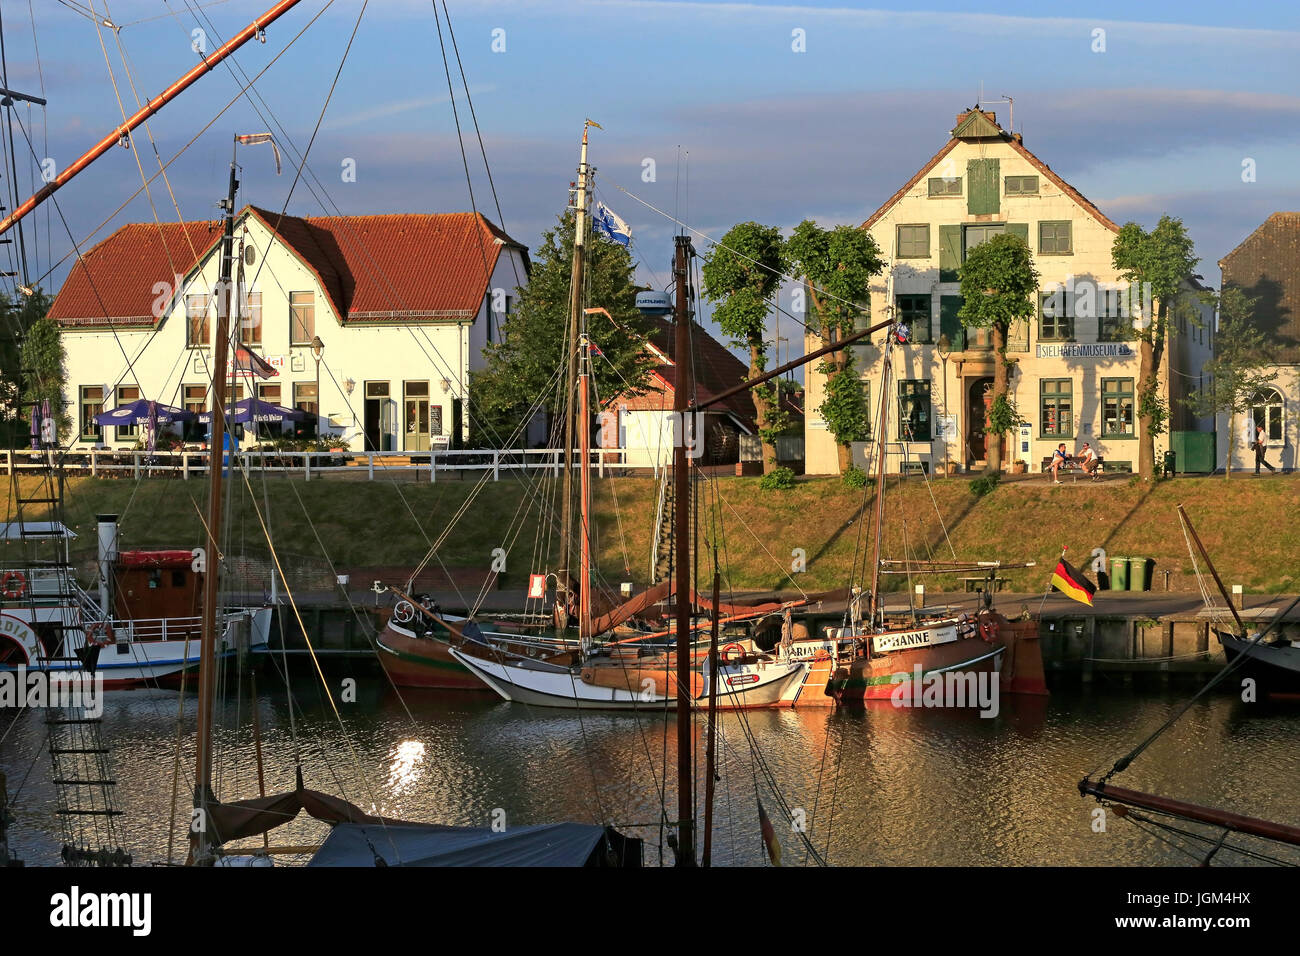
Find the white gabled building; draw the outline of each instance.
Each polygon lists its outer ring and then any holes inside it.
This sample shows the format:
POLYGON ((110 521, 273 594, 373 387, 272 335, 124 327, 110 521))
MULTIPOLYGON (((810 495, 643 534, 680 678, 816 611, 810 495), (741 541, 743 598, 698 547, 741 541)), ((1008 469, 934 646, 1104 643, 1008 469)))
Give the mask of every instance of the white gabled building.
MULTIPOLYGON (((1073 453, 1084 440, 1117 467, 1138 467, 1136 402, 1140 360, 1130 321, 1118 307, 1128 286, 1112 264, 1111 251, 1118 226, 1024 146, 1020 136, 1001 129, 992 112, 975 109, 960 113, 948 141, 863 224, 885 256, 887 269, 870 284, 873 322, 891 313, 909 324, 913 344, 900 350, 895 371, 885 465, 893 473, 911 467, 973 469, 985 466, 986 412, 995 368, 989 332, 962 325, 959 270, 969 250, 993 235, 1007 231, 1026 239, 1040 275, 1038 315, 1010 330, 1008 355, 1017 362, 1010 383, 1012 401, 1028 425, 1008 437, 1003 462, 1024 461, 1033 472, 1061 441, 1073 453)), ((1181 298, 1200 315, 1199 322, 1173 321, 1159 375, 1161 393, 1170 407, 1170 433, 1159 438, 1158 454, 1171 446, 1197 449, 1196 467, 1212 468, 1213 421, 1191 417, 1179 400, 1200 385, 1201 368, 1212 351, 1213 314, 1197 300, 1201 287, 1190 276, 1181 298)), ((838 472, 837 447, 817 408, 825 398, 825 375, 810 368, 805 408, 806 469, 811 474, 838 472)), ((872 419, 878 417, 882 332, 871 347, 856 348, 856 368, 866 382, 872 419)), ((853 449, 860 468, 871 452, 869 442, 853 449)), ((822 344, 811 334, 805 343, 809 352, 822 344)))
MULTIPOLYGON (((483 348, 497 337, 529 270, 528 250, 482 216, 470 213, 295 217, 247 206, 235 218, 235 250, 244 271, 240 339, 277 371, 272 378, 239 377, 234 399, 251 395, 309 413, 290 433, 313 434, 318 413, 324 431, 352 450, 420 451, 470 442, 467 408, 469 373, 483 366, 483 348)), ((94 425, 97 412, 141 398, 198 411, 209 406, 222 223, 127 224, 96 245, 73 269, 49 312, 60 325, 66 356, 67 403, 73 426, 72 447, 132 447, 140 440, 139 428, 94 425)), ((184 439, 205 442, 207 425, 184 424, 184 439)))

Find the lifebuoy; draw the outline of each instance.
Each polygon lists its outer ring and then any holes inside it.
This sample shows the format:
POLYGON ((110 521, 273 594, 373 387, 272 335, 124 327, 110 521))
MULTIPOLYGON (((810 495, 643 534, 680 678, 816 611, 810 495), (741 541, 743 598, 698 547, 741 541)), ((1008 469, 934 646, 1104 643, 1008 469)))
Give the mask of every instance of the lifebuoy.
POLYGON ((6 599, 16 600, 22 597, 26 591, 27 580, 21 571, 11 570, 4 573, 3 578, 0 578, 0 591, 6 599))
POLYGON ((990 616, 985 616, 980 618, 979 627, 979 631, 981 638, 990 643, 996 642, 999 635, 999 628, 997 620, 990 616))
POLYGON ((732 642, 723 647, 720 653, 721 660, 725 663, 730 663, 744 657, 746 650, 741 644, 732 642), (734 649, 737 653, 737 658, 731 658, 728 653, 734 649))
POLYGON ((393 617, 397 622, 403 624, 409 623, 415 618, 415 609, 411 602, 403 600, 398 603, 394 608, 393 617))
POLYGON ((87 644, 99 647, 109 646, 115 643, 115 637, 110 623, 106 620, 101 620, 86 626, 85 631, 87 644))

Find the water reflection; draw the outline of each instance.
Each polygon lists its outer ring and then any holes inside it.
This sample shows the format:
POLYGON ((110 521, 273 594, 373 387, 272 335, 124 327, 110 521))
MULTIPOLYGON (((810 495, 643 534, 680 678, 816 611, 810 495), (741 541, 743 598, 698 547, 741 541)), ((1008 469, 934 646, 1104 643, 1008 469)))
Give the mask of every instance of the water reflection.
MULTIPOLYGON (((1186 699, 1179 694, 1059 690, 1052 698, 1003 699, 999 716, 982 719, 977 712, 892 708, 887 702, 853 710, 817 709, 726 713, 721 716, 713 862, 719 865, 759 865, 764 859, 756 809, 760 798, 775 823, 786 866, 811 863, 815 851, 837 865, 967 864, 1028 865, 1168 864, 1188 862, 1176 851, 1113 817, 1106 833, 1093 833, 1090 814, 1096 803, 1080 799, 1074 785, 1085 772, 1108 766, 1186 699), (805 823, 804 833, 793 828, 783 806, 805 823)), ((294 736, 284 690, 227 701, 219 714, 217 790, 227 800, 258 794, 249 707, 259 707, 266 790, 292 789, 299 763, 307 786, 331 792, 388 817, 482 827, 504 812, 507 824, 563 820, 611 823, 646 840, 646 863, 660 861, 663 832, 676 808, 676 728, 661 710, 607 715, 534 709, 475 695, 396 693, 375 681, 337 718, 316 684, 295 685, 294 736)), ((1293 743, 1300 726, 1300 709, 1252 709, 1230 697, 1202 701, 1123 775, 1124 785, 1295 824, 1293 795, 1300 780, 1300 757, 1293 743)), ((183 826, 192 787, 194 702, 186 701, 174 824, 172 798, 178 700, 174 693, 141 691, 108 696, 103 733, 112 746, 124 816, 120 838, 141 862, 166 859, 169 833, 183 826)), ((57 829, 41 715, 21 715, 0 750, 12 793, 33 760, 36 766, 15 803, 11 844, 31 864, 57 859, 57 829)), ((301 818, 273 832, 272 844, 308 844, 323 838, 325 825, 301 818)), ((695 721, 697 803, 702 815, 704 722, 695 721)))

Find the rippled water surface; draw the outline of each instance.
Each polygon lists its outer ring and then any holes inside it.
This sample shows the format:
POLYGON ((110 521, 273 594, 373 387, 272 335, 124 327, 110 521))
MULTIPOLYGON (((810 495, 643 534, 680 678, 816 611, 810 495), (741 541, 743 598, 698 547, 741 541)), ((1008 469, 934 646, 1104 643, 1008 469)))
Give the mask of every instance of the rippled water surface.
MULTIPOLYGON (((963 864, 1033 865, 1180 864, 1194 861, 1166 843, 1111 815, 1104 833, 1093 832, 1092 802, 1081 799, 1075 786, 1084 773, 1113 763, 1181 704, 1189 692, 1058 689, 1049 700, 1003 699, 1000 717, 983 719, 973 712, 895 709, 887 704, 857 711, 789 710, 722 715, 713 858, 718 865, 762 863, 755 788, 776 825, 785 865, 812 863, 812 855, 781 804, 807 821, 806 840, 832 865, 963 864)), ((263 674, 257 699, 267 791, 292 789, 298 763, 308 785, 404 820, 485 826, 503 814, 507 825, 564 820, 603 821, 646 839, 645 862, 660 862, 662 807, 675 815, 675 724, 658 714, 581 714, 530 708, 482 695, 404 691, 401 697, 380 680, 360 678, 356 703, 338 703, 341 725, 318 683, 295 681, 292 727, 287 692, 263 674)), ((1295 794, 1300 784, 1300 709, 1248 705, 1222 696, 1199 703, 1115 783, 1292 824, 1300 823, 1295 794)), ((178 705, 176 692, 140 690, 108 693, 102 734, 112 749, 122 817, 119 838, 139 863, 168 859, 170 833, 181 833, 192 787, 194 702, 186 699, 175 826, 171 823, 178 705)), ((58 834, 43 714, 4 712, 0 761, 12 795, 11 847, 30 864, 57 862, 58 834)), ((217 756, 218 794, 229 800, 258 795, 248 685, 240 696, 232 690, 223 698, 217 756)), ((319 842, 325 825, 303 818, 272 832, 275 846, 319 842)), ((183 836, 170 849, 174 858, 183 857, 183 836)), ((702 763, 703 718, 695 728, 702 763)), ((1257 842, 1248 843, 1271 853, 1286 853, 1257 842)))

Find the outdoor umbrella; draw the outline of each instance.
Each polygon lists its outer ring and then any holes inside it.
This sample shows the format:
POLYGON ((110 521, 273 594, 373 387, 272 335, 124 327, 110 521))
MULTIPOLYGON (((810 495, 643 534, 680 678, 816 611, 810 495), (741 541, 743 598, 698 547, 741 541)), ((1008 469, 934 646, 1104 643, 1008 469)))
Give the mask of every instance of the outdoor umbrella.
MULTIPOLYGON (((226 408, 227 421, 233 424, 260 423, 277 423, 302 420, 306 417, 306 412, 266 402, 253 398, 245 398, 226 408)), ((198 419, 200 423, 211 423, 211 410, 199 414, 198 419)))
POLYGON ((145 399, 139 399, 96 415, 95 420, 98 424, 120 426, 147 425, 151 420, 160 424, 193 420, 195 416, 193 412, 145 399))

